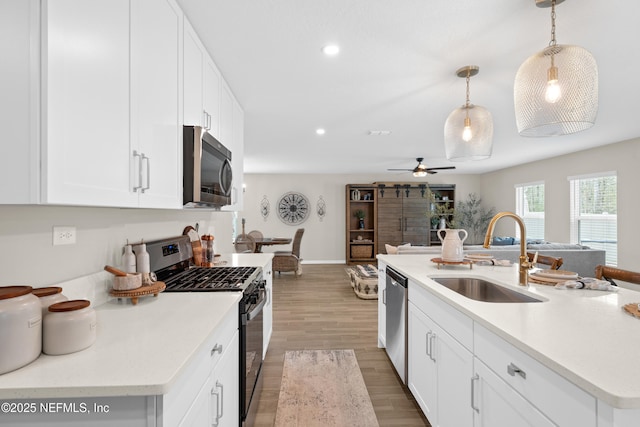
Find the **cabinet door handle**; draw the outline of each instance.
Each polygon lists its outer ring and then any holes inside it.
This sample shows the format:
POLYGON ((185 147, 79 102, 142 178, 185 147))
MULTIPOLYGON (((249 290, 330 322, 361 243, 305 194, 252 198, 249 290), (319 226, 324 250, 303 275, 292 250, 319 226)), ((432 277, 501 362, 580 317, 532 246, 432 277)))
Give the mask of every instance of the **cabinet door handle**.
POLYGON ((474 411, 478 413, 480 412, 479 408, 475 406, 475 382, 480 379, 479 378, 479 374, 475 374, 471 379, 471 406, 474 411))
POLYGON ((383 305, 386 305, 386 289, 383 289, 382 300, 383 305))
POLYGON ((220 354, 222 354, 223 346, 220 344, 216 343, 212 349, 210 355, 213 356, 216 352, 220 354))
POLYGON ((399 230, 397 231, 402 231, 402 225, 403 219, 401 218, 399 218, 399 230))
POLYGON ((436 341, 435 342, 436 337, 436 333, 432 333, 430 339, 431 340, 432 340, 430 347, 430 358, 434 361, 432 362, 436 362, 436 359, 434 353, 434 348, 436 341))
POLYGON ((431 360, 431 356, 430 351, 431 351, 430 346, 431 342, 430 337, 432 333, 433 332, 427 332, 425 337, 426 341, 426 354, 431 360))
POLYGON ((136 192, 142 188, 142 180, 141 161, 140 156, 142 155, 135 150, 133 150, 133 163, 134 173, 133 171, 134 178, 137 178, 137 182, 135 182, 132 188, 133 192, 136 192), (137 175, 136 172, 136 164, 137 166, 137 175), (136 157, 138 158, 136 162, 136 157))
MULTIPOLYGON (((142 176, 142 162, 146 162, 146 185, 142 187, 141 188, 141 192, 143 193, 150 188, 150 158, 144 155, 144 153, 141 153, 141 167, 140 171, 142 176)), ((141 182, 142 184, 142 180, 141 178, 141 182)))
POLYGON ((207 130, 211 130, 211 120, 212 116, 208 113, 207 114, 207 130))
POLYGON ((510 363, 507 367, 507 371, 509 375, 514 376, 517 374, 523 378, 524 379, 526 379, 526 372, 523 371, 518 367, 512 363, 510 363))
POLYGON ((407 221, 408 223, 406 216, 404 219, 404 230, 406 233, 407 229, 407 221))
MULTIPOLYGON (((220 405, 219 397, 219 393, 216 392, 217 387, 217 383, 216 387, 212 387, 211 390, 211 396, 215 396, 215 401, 216 407, 215 418, 212 414, 211 426, 213 427, 217 427, 219 423, 219 418, 221 417, 217 414, 219 413, 218 408, 220 405)), ((213 399, 211 402, 212 406, 213 404, 213 399)))
POLYGON ((220 389, 220 401, 218 406, 219 412, 219 414, 217 410, 217 415, 218 419, 219 419, 223 417, 223 409, 224 395, 224 391, 223 384, 218 381, 216 381, 216 387, 220 389))

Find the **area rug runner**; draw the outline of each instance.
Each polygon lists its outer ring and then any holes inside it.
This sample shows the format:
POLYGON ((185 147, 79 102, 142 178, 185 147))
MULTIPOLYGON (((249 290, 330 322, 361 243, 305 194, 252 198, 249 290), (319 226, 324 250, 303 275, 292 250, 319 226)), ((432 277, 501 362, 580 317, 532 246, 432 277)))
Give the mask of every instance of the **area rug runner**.
POLYGON ((280 427, 334 426, 339 427, 351 426, 374 427, 379 425, 356 358, 354 350, 311 350, 289 351, 285 352, 283 375, 276 415, 275 426, 280 427))

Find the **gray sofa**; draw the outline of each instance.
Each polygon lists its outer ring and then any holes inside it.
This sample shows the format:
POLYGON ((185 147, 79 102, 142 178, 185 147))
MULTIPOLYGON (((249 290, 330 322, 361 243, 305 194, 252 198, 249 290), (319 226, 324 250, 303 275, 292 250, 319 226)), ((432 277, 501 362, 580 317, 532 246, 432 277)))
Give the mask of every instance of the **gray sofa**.
MULTIPOLYGON (((541 255, 563 258, 562 270, 573 271, 584 277, 594 277, 595 271, 595 267, 599 264, 605 264, 605 250, 599 250, 576 244, 554 243, 547 242, 541 243, 536 242, 527 244, 527 252, 537 252, 541 255)), ((505 259, 514 262, 518 261, 520 253, 520 245, 518 244, 492 246, 488 249, 484 249, 482 245, 465 245, 464 248, 465 253, 492 253, 496 259, 505 259)), ((397 255, 408 254, 432 254, 437 257, 441 252, 441 246, 397 246, 397 255)))

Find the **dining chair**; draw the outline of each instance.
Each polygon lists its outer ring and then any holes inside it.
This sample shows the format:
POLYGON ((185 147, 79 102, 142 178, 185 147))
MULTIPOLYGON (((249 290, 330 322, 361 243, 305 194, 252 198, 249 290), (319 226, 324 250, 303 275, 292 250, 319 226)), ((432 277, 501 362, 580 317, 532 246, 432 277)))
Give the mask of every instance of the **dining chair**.
POLYGON ((234 246, 236 253, 251 253, 255 252, 256 244, 254 238, 247 234, 240 234, 236 239, 234 246))
POLYGON ((640 284, 640 273, 608 266, 602 265, 597 265, 595 269, 595 277, 598 279, 603 279, 608 281, 615 286, 616 284, 613 279, 617 279, 618 280, 635 284, 640 284))
POLYGON ((536 265, 540 264, 541 265, 548 265, 549 269, 556 270, 560 268, 563 263, 563 258, 559 257, 555 257, 542 255, 537 254, 537 259, 535 253, 527 252, 528 259, 531 264, 536 258, 536 265))
POLYGON ((282 272, 294 272, 296 276, 302 275, 300 252, 301 240, 304 232, 304 228, 300 228, 296 232, 293 239, 292 250, 290 251, 278 251, 274 252, 272 264, 272 270, 276 271, 280 274, 282 272))

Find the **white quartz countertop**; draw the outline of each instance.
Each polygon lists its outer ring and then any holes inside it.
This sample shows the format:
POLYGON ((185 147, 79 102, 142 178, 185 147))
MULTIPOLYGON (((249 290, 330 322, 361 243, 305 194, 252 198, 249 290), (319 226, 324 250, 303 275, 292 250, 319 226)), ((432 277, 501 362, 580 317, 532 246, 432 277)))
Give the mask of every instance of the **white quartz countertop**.
MULTIPOLYGON (((159 395, 167 393, 173 384, 207 339, 228 315, 238 317, 238 302, 242 296, 237 292, 160 293, 157 297, 141 297, 135 306, 128 300, 109 299, 105 295, 105 280, 97 280, 93 276, 88 280, 75 280, 67 286, 60 284, 73 298, 86 298, 97 302, 97 341, 89 348, 73 354, 54 356, 42 354, 32 363, 15 371, 0 375, 0 399, 86 397, 141 395, 159 395)), ((226 261, 225 266, 268 266, 273 254, 222 254, 220 259, 226 261)), ((99 274, 100 279, 105 275, 99 274)))
POLYGON ((441 266, 439 270, 435 263, 431 262, 432 255, 378 255, 378 259, 397 270, 425 289, 471 318, 587 392, 615 408, 640 408, 640 320, 626 313, 621 307, 628 303, 640 303, 640 292, 621 288, 618 292, 587 290, 559 290, 551 286, 532 284, 527 288, 518 285, 518 266, 507 267, 474 265, 472 269, 467 266, 441 266), (491 303, 476 301, 465 297, 435 282, 431 278, 462 276, 483 278, 545 300, 541 303, 491 303))

